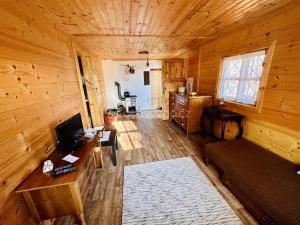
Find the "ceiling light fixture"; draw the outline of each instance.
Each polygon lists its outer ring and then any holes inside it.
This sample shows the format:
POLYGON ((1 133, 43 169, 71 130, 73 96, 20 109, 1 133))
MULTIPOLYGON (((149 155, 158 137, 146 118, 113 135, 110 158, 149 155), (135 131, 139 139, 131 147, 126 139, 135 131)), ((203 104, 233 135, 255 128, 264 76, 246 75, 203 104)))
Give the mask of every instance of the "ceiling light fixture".
POLYGON ((147 51, 140 51, 139 54, 144 55, 146 55, 147 56, 146 67, 149 67, 150 65, 148 55, 149 57, 149 52, 147 51))

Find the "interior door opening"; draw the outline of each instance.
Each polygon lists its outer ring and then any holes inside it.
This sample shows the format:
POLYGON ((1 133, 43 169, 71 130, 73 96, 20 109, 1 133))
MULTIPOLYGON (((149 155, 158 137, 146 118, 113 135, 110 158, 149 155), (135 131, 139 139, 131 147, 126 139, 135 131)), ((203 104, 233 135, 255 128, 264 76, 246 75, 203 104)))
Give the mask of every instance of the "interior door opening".
POLYGON ((161 69, 151 69, 150 74, 151 93, 151 100, 152 104, 151 108, 155 110, 163 108, 162 107, 162 86, 162 73, 161 69))

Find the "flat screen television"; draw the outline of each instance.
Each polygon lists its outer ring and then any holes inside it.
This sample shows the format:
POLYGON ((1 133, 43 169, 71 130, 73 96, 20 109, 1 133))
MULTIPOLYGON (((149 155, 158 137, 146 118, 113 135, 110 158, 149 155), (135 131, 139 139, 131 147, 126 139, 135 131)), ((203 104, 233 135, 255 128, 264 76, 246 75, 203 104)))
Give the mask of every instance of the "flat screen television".
POLYGON ((83 143, 82 136, 83 138, 84 133, 82 121, 80 113, 79 113, 60 124, 55 128, 60 148, 65 151, 72 151, 82 147, 83 143))

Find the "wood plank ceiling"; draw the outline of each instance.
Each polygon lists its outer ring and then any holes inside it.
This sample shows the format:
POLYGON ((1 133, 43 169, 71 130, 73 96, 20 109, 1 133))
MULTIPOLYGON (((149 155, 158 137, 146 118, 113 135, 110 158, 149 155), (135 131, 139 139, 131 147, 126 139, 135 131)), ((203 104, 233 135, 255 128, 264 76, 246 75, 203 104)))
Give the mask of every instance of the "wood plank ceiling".
POLYGON ((235 28, 249 24, 258 17, 270 12, 274 12, 289 3, 296 0, 53 0, 49 1, 41 0, 28 0, 26 2, 30 13, 36 13, 44 16, 51 20, 59 28, 69 34, 72 35, 91 50, 105 58, 118 59, 137 59, 142 57, 137 54, 142 50, 148 50, 150 53, 150 58, 158 58, 177 57, 185 53, 187 48, 192 48, 197 44, 219 37, 223 33, 235 28))

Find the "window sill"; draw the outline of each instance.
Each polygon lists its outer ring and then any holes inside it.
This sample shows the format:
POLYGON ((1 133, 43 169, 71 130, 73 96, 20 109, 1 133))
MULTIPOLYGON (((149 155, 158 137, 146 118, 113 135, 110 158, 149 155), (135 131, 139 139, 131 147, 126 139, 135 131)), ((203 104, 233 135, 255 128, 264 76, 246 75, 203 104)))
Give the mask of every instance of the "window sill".
POLYGON ((225 104, 225 109, 227 105, 231 109, 237 110, 241 109, 244 110, 246 109, 252 112, 256 113, 260 113, 260 108, 261 110, 260 104, 253 105, 242 103, 237 102, 228 100, 220 99, 221 98, 216 98, 216 102, 217 104, 221 101, 223 101, 225 104))

